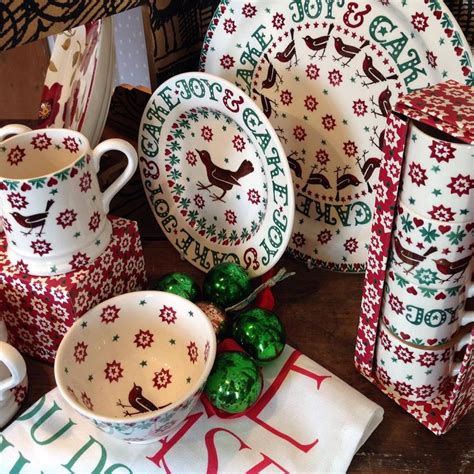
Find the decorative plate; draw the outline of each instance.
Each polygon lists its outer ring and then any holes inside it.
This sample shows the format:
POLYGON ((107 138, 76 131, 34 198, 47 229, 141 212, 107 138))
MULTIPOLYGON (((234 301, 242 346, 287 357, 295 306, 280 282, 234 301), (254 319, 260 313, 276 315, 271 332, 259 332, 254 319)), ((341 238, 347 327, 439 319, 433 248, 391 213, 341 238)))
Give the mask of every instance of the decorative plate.
POLYGON ((248 96, 227 81, 202 73, 186 73, 174 77, 162 84, 151 97, 143 114, 138 137, 140 167, 146 193, 154 215, 169 240, 188 261, 205 272, 221 261, 236 261, 246 268, 251 277, 261 275, 276 264, 286 248, 292 229, 294 213, 294 197, 290 170, 282 147, 269 121, 248 96))
POLYGON ((252 96, 259 104, 282 140, 294 178, 296 210, 295 223, 289 246, 291 253, 306 260, 310 264, 330 269, 351 272, 364 271, 371 223, 387 114, 401 94, 449 79, 474 86, 474 75, 470 50, 458 25, 444 4, 437 0, 414 1, 400 0, 381 0, 377 2, 316 1, 300 0, 244 1, 222 0, 211 22, 202 50, 201 69, 227 79, 252 96))
POLYGON ((66 128, 83 132, 90 141, 93 148, 96 143, 96 136, 99 129, 101 133, 105 122, 102 113, 104 103, 108 100, 107 96, 108 82, 114 79, 111 73, 114 63, 112 45, 113 41, 111 19, 106 18, 63 32, 57 36, 45 80, 39 113, 39 128, 47 127, 66 128))

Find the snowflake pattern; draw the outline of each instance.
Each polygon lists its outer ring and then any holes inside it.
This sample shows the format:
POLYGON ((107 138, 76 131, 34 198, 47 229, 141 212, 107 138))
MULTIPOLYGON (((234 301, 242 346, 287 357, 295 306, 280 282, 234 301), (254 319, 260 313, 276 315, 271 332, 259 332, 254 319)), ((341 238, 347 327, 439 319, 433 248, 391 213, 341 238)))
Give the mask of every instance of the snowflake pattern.
POLYGON ((245 139, 240 135, 235 135, 232 141, 233 146, 236 151, 241 152, 244 150, 245 150, 246 144, 245 139))
POLYGON ((318 163, 323 166, 327 164, 329 161, 329 155, 324 149, 320 149, 315 152, 315 158, 318 163))
POLYGON ((431 51, 428 50, 426 53, 426 58, 428 62, 429 65, 434 69, 436 69, 438 66, 437 59, 438 59, 436 55, 431 51))
POLYGON ((295 247, 300 248, 304 246, 306 242, 306 239, 302 233, 298 232, 295 232, 292 237, 292 241, 295 246, 295 247))
POLYGON ((311 80, 315 80, 319 77, 320 73, 320 71, 319 67, 315 64, 308 64, 308 65, 306 68, 306 73, 307 77, 311 80))
POLYGON ((414 391, 412 386, 409 384, 405 382, 401 381, 398 381, 394 383, 395 390, 403 397, 407 397, 413 395, 414 391))
POLYGON ((208 126, 203 126, 201 129, 201 135, 204 140, 208 142, 211 142, 213 138, 213 133, 212 129, 208 126))
POLYGON ((112 323, 117 319, 119 318, 120 312, 120 308, 115 305, 106 305, 102 310, 100 317, 102 322, 106 324, 108 324, 112 323))
POLYGON ((81 192, 85 193, 89 190, 91 189, 92 183, 92 178, 90 173, 88 172, 83 172, 85 173, 81 176, 79 185, 81 192))
POLYGON ((38 133, 32 138, 31 142, 30 142, 34 149, 37 149, 41 151, 49 148, 52 144, 52 138, 48 137, 46 133, 38 133))
POLYGON ((18 144, 16 147, 11 148, 7 156, 7 162, 11 164, 9 165, 16 166, 22 162, 24 157, 26 156, 25 149, 20 147, 18 144))
POLYGON ((226 19, 224 22, 223 26, 225 33, 230 34, 231 34, 235 33, 236 29, 236 25, 234 20, 232 19, 226 19))
POLYGON ((415 394, 417 398, 422 399, 427 399, 433 396, 435 390, 433 386, 428 384, 429 385, 423 385, 415 389, 415 394))
POLYGON ((196 194, 193 199, 195 204, 198 209, 203 209, 205 206, 205 199, 200 194, 196 194))
POLYGON ((34 241, 30 243, 30 245, 33 250, 33 253, 38 255, 41 256, 49 254, 52 250, 52 246, 50 243, 43 239, 38 239, 34 241))
POLYGON ((290 105, 293 101, 293 96, 290 90, 283 90, 280 94, 280 100, 282 104, 286 106, 290 105))
POLYGON ((354 114, 359 117, 361 117, 365 116, 368 111, 368 107, 365 101, 361 99, 360 99, 353 101, 353 106, 352 106, 354 114))
POLYGON ((60 212, 56 219, 57 224, 63 228, 64 229, 65 229, 73 224, 77 219, 77 213, 72 209, 65 209, 64 211, 60 212))
POLYGON ((413 362, 414 358, 414 353, 407 346, 397 345, 394 350, 394 352, 398 359, 406 363, 410 363, 413 362))
POLYGON ((284 28, 285 24, 285 19, 282 13, 275 13, 272 18, 272 24, 275 29, 280 30, 284 28))
POLYGON ((250 188, 247 193, 247 197, 249 202, 255 205, 258 205, 261 201, 260 193, 259 193, 257 189, 253 188, 250 188))
POLYGON ((343 77, 340 71, 336 69, 333 70, 328 72, 328 77, 330 84, 334 87, 341 85, 343 81, 343 77))
POLYGON ((385 332, 381 332, 379 336, 381 345, 385 350, 390 351, 391 347, 392 347, 392 343, 391 341, 385 332))
POLYGON ((197 156, 195 152, 190 150, 186 152, 185 158, 189 165, 194 166, 192 167, 196 166, 197 162, 197 156))
POLYGON ((138 333, 134 335, 134 342, 137 348, 141 348, 145 349, 151 346, 154 341, 154 335, 148 330, 143 331, 145 330, 140 329, 138 333))
POLYGON ((344 249, 351 254, 356 252, 358 249, 358 243, 357 239, 353 238, 350 238, 346 240, 344 244, 344 249))
POLYGON ((176 312, 174 308, 170 306, 163 305, 163 306, 160 310, 159 316, 163 322, 165 322, 168 324, 174 324, 177 318, 176 312))
POLYGON ((382 383, 382 385, 386 386, 390 385, 391 380, 387 370, 382 367, 378 366, 376 370, 377 379, 382 383))
POLYGON ((86 358, 88 354, 87 355, 87 351, 88 345, 83 341, 81 341, 76 344, 74 348, 74 356, 76 363, 80 364, 85 361, 86 358))
POLYGON ((25 400, 27 392, 27 387, 24 385, 17 385, 17 386, 10 389, 10 390, 13 394, 14 395, 15 403, 19 405, 25 400))
POLYGON ((301 142, 302 141, 306 138, 307 134, 303 126, 298 125, 294 127, 293 132, 295 139, 301 142))
POLYGON ((188 345, 185 347, 187 347, 189 360, 194 364, 197 362, 198 358, 198 349, 196 344, 194 341, 190 341, 188 345))
POLYGON ((96 232, 100 225, 101 221, 101 216, 99 212, 97 211, 93 213, 89 220, 88 226, 90 231, 95 232, 96 232))
POLYGON ((434 221, 435 220, 446 222, 453 221, 455 216, 455 214, 450 207, 446 207, 442 204, 438 206, 433 206, 432 208, 428 213, 434 221))
POLYGON ((255 16, 257 12, 257 8, 253 5, 250 3, 246 3, 242 8, 242 14, 247 18, 251 18, 255 16))
POLYGON ((171 382, 172 384, 172 374, 171 374, 169 369, 166 369, 162 368, 159 372, 155 372, 152 380, 153 382, 153 386, 159 390, 159 389, 166 388, 171 382))
POLYGON ((446 186, 451 189, 451 194, 455 194, 461 197, 464 195, 469 195, 470 191, 474 188, 474 180, 468 175, 464 175, 458 174, 458 177, 451 177, 451 182, 446 186))
POLYGON ((425 352, 420 354, 418 359, 417 360, 420 364, 422 366, 427 367, 431 367, 435 365, 438 360, 438 355, 434 352, 425 352))
POLYGON ((331 240, 333 236, 331 231, 328 229, 323 229, 317 236, 317 240, 321 245, 325 245, 326 244, 331 240))
POLYGON ((425 186, 427 180, 427 176, 426 169, 423 168, 420 164, 412 162, 409 167, 409 172, 408 174, 411 179, 412 182, 419 187, 421 186, 425 186))
POLYGON ((64 138, 62 142, 67 150, 72 153, 76 153, 79 149, 79 145, 74 137, 68 136, 64 138))
POLYGON ((328 114, 321 118, 323 127, 328 131, 332 131, 336 126, 336 121, 332 115, 328 114))
POLYGON ((431 151, 430 158, 434 158, 438 163, 446 162, 447 163, 451 160, 455 158, 455 147, 448 143, 450 142, 433 140, 431 145, 429 147, 431 151))
POLYGON ((84 406, 86 408, 92 411, 94 407, 92 402, 90 398, 88 396, 86 392, 81 392, 81 399, 84 406))
POLYGON ((114 382, 118 382, 119 379, 123 377, 123 374, 124 370, 122 367, 120 362, 118 362, 114 359, 111 363, 106 363, 106 367, 104 370, 105 375, 105 379, 109 381, 110 383, 114 382))
POLYGON ((353 157, 357 156, 358 152, 358 148, 354 141, 348 141, 343 144, 344 153, 349 157, 353 157))
POLYGON ((235 225, 237 222, 237 217, 234 211, 230 209, 224 212, 225 219, 227 223, 231 225, 235 225))
POLYGON ((304 106, 308 111, 312 112, 316 111, 319 104, 315 97, 311 95, 308 95, 304 100, 304 106))
POLYGON ((390 294, 389 297, 389 304, 391 308, 396 314, 400 315, 404 313, 405 308, 403 303, 396 295, 390 294))
POLYGON ((418 12, 412 15, 412 24, 416 31, 421 32, 425 32, 428 27, 428 18, 425 14, 421 12, 418 12))
POLYGON ((26 208, 29 203, 26 198, 26 197, 16 192, 12 192, 8 194, 7 195, 7 199, 12 207, 13 208, 18 209, 22 209, 26 208))
POLYGON ((415 272, 414 278, 417 280, 420 285, 431 285, 437 283, 438 280, 437 275, 435 272, 429 269, 417 269, 415 272))
POLYGON ((78 270, 86 266, 90 263, 90 257, 85 253, 80 251, 74 254, 73 253, 72 259, 68 262, 71 267, 72 270, 78 270))
POLYGON ((232 56, 228 54, 224 54, 221 58, 220 60, 220 64, 223 68, 228 70, 235 66, 235 60, 232 56))

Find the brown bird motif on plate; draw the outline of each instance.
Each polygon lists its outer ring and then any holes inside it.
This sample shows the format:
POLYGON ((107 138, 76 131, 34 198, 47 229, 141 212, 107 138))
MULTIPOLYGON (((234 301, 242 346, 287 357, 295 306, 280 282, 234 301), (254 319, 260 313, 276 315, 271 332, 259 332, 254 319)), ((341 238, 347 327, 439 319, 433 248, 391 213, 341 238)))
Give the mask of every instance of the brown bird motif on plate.
POLYGON ((237 170, 233 171, 222 168, 214 164, 208 151, 195 149, 206 169, 207 177, 210 183, 209 185, 205 185, 201 182, 198 182, 198 190, 209 190, 212 186, 219 188, 223 193, 219 196, 216 194, 211 194, 213 201, 218 201, 225 202, 223 198, 234 186, 240 186, 239 180, 253 172, 254 168, 252 164, 249 160, 244 160, 240 165, 237 170))

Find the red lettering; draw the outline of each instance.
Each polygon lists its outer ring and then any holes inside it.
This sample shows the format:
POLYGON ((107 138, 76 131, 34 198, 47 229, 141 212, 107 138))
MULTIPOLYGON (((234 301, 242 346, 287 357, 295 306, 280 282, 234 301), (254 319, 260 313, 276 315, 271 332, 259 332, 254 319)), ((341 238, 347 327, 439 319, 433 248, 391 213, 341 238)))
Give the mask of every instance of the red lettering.
POLYGON ((268 467, 272 465, 273 465, 279 468, 283 473, 288 474, 289 474, 289 471, 288 471, 280 465, 264 454, 260 453, 263 457, 262 461, 256 465, 246 472, 246 474, 258 474, 268 467))
POLYGON ((250 449, 250 447, 243 442, 237 435, 230 431, 224 428, 215 428, 208 431, 205 436, 205 441, 206 447, 208 451, 208 461, 207 474, 217 474, 218 470, 218 460, 217 451, 214 440, 216 433, 221 432, 227 433, 239 441, 240 445, 239 450, 240 451, 244 449, 250 449))

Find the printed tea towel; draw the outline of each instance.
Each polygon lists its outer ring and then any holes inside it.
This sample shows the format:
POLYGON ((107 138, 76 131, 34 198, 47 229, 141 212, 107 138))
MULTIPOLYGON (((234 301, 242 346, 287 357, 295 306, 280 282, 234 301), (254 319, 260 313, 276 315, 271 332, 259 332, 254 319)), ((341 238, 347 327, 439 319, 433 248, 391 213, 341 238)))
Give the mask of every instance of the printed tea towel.
POLYGON ((208 415, 200 401, 175 434, 154 443, 142 445, 127 444, 104 433, 70 408, 55 389, 42 398, 0 435, 0 470, 4 473, 121 473, 196 473, 321 472, 342 472, 347 470, 354 455, 382 420, 384 410, 316 363, 287 345, 280 359, 263 368, 265 383, 264 391, 256 406, 242 417, 225 419, 208 415))

